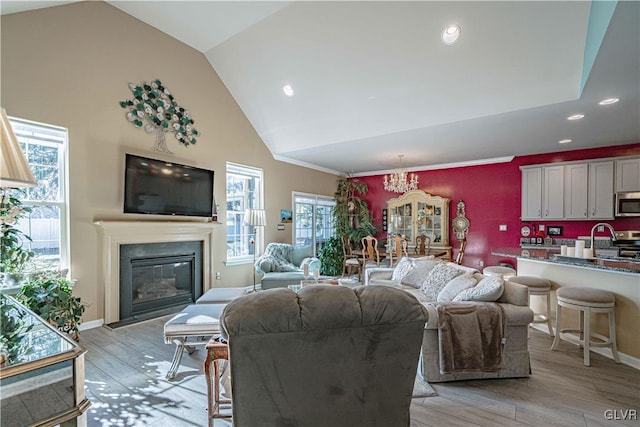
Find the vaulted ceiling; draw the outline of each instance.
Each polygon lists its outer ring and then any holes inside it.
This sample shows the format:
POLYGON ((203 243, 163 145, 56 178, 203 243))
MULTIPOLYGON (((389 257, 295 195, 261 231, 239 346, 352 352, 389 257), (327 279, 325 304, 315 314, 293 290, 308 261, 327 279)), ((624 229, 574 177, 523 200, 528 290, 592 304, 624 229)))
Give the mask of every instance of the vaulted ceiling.
MULTIPOLYGON (((357 174, 382 173, 397 166, 397 155, 404 154, 404 165, 411 169, 422 169, 450 163, 473 162, 506 157, 640 142, 640 3, 632 2, 418 1, 292 1, 288 2, 250 1, 108 1, 112 5, 204 53, 271 152, 278 159, 325 170, 357 174), (452 22, 462 28, 460 39, 451 46, 441 42, 441 31, 452 22), (621 101, 602 107, 597 102, 615 96, 621 101), (295 95, 288 97, 283 91, 284 84, 290 85, 295 95), (566 118, 579 112, 584 118, 572 121, 566 118)), ((2 1, 2 14, 66 2, 2 1)))

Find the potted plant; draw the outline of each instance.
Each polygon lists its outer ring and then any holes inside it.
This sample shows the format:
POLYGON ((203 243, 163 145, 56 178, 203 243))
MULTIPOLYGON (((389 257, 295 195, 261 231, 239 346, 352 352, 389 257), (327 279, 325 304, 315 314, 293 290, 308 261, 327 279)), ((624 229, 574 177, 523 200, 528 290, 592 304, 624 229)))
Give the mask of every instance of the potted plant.
POLYGON ((79 331, 78 327, 85 309, 85 305, 80 298, 72 295, 73 282, 58 272, 45 272, 33 276, 25 283, 17 296, 18 300, 41 317, 62 331, 71 335, 74 340, 79 341, 79 331))
POLYGON ((320 252, 321 267, 323 274, 335 276, 341 274, 344 256, 341 236, 348 235, 353 242, 359 243, 363 237, 376 234, 377 230, 372 221, 367 201, 361 197, 368 192, 367 184, 354 178, 340 178, 338 182, 335 197, 336 203, 332 210, 335 229, 335 235, 328 239, 320 252))
POLYGON ((13 286, 17 285, 22 281, 24 273, 24 267, 35 254, 23 246, 25 241, 31 241, 30 237, 15 226, 21 218, 31 211, 29 208, 23 207, 19 199, 11 195, 7 189, 1 189, 0 204, 0 268, 1 282, 3 281, 6 286, 13 286))

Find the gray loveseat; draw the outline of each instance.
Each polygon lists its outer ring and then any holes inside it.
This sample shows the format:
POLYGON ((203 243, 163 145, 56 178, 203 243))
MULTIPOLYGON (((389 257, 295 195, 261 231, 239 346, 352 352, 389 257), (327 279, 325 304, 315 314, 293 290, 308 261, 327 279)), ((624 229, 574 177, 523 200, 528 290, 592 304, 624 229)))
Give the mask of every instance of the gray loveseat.
POLYGON ((318 285, 301 289, 297 294, 288 289, 273 289, 236 298, 227 305, 221 317, 222 334, 228 338, 231 375, 233 421, 236 427, 253 426, 408 427, 410 423, 410 407, 427 310, 415 298, 403 291, 387 287, 364 287, 350 288, 342 286, 318 285))
MULTIPOLYGON (((445 373, 441 372, 441 359, 439 329, 441 321, 442 308, 454 309, 458 307, 475 308, 485 308, 491 302, 441 302, 435 301, 415 286, 415 270, 413 282, 409 279, 403 285, 402 280, 392 280, 394 268, 370 268, 365 271, 365 285, 384 285, 399 288, 414 295, 428 311, 429 318, 425 327, 421 354, 420 369, 423 378, 430 382, 440 382, 475 379, 526 377, 530 375, 530 362, 528 348, 528 325, 533 319, 533 312, 529 307, 528 287, 505 281, 502 293, 495 301, 503 313, 503 333, 502 362, 498 370, 490 371, 479 370, 463 372, 459 371, 445 373)), ((465 273, 473 274, 478 280, 484 277, 477 270, 450 263, 446 264, 460 269, 465 273)), ((426 276, 431 268, 441 262, 436 260, 424 261, 422 274, 426 276)))
POLYGON ((261 289, 269 289, 283 287, 290 285, 299 285, 300 281, 304 279, 304 264, 308 264, 309 272, 313 274, 313 269, 320 268, 320 262, 317 258, 313 258, 313 246, 296 246, 286 243, 269 243, 265 249, 264 254, 257 259, 255 265, 256 272, 264 275, 261 281, 261 289))

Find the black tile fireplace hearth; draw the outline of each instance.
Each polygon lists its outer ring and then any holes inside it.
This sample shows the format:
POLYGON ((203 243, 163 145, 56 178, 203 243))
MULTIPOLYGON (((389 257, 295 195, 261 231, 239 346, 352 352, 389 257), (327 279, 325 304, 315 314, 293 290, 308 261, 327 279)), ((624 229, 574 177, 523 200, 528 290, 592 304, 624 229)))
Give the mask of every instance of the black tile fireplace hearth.
POLYGON ((202 294, 203 284, 202 278, 203 274, 202 259, 203 250, 201 241, 191 241, 187 242, 174 242, 131 244, 120 244, 120 322, 129 322, 152 317, 156 313, 161 315, 169 308, 192 303, 202 294))

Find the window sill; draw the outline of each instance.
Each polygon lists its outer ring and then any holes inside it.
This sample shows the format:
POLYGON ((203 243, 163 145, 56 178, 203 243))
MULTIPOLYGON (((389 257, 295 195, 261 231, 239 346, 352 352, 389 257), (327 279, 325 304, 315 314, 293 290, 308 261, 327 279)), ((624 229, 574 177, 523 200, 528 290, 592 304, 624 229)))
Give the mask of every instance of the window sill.
POLYGON ((243 265, 247 264, 251 264, 255 263, 253 257, 246 257, 248 258, 242 257, 244 258, 236 258, 229 260, 228 260, 223 263, 227 266, 243 265))

